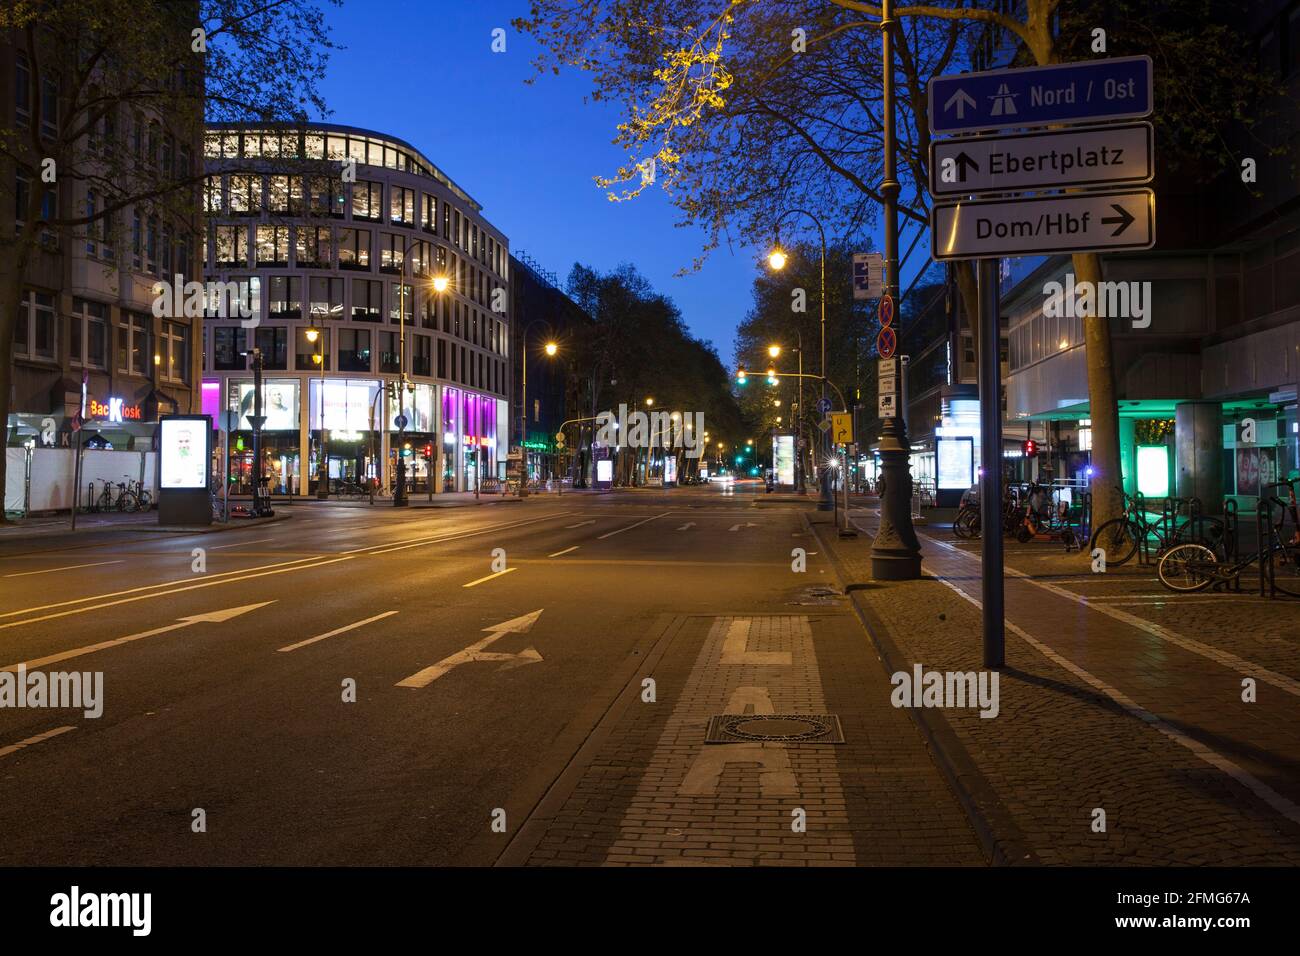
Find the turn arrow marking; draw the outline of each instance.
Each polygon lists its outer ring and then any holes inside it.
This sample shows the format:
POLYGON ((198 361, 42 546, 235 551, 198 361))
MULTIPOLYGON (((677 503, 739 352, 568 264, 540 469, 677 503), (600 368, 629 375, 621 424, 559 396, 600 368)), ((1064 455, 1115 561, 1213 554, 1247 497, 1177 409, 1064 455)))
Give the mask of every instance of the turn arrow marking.
POLYGON ((487 647, 507 634, 528 632, 544 610, 539 609, 528 614, 483 629, 489 635, 474 644, 398 682, 395 686, 418 688, 425 687, 457 666, 472 661, 504 661, 503 670, 543 661, 542 655, 534 648, 529 647, 519 653, 486 652, 487 647))
POLYGON ((65 660, 201 623, 222 623, 275 602, 273 601, 263 602, 183 617, 174 623, 124 637, 78 648, 0 668, 0 671, 16 671, 20 666, 30 669, 65 660))
POLYGON ((676 529, 679 531, 689 530, 691 528, 695 526, 695 522, 689 522, 676 529))
POLYGON ((1110 207, 1115 210, 1120 215, 1112 217, 1104 217, 1099 220, 1103 224, 1119 224, 1111 235, 1114 236, 1119 236, 1135 221, 1135 217, 1130 213, 1121 205, 1113 202, 1110 207))

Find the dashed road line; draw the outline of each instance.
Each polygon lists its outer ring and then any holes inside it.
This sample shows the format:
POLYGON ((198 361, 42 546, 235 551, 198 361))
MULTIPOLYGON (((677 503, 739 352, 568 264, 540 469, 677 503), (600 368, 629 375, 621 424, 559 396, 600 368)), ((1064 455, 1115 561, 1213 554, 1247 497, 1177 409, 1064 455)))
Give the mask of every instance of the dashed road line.
POLYGON ((643 525, 658 518, 670 515, 672 512, 668 511, 644 519, 631 525, 620 528, 602 535, 598 536, 598 540, 608 538, 643 525))
POLYGON ((374 622, 398 614, 397 610, 391 610, 335 629, 320 635, 286 646, 278 648, 277 652, 289 652, 315 643, 340 634, 354 630, 374 622))
POLYGON ((58 736, 75 729, 75 726, 63 726, 41 734, 26 738, 12 745, 0 748, 0 758, 28 747, 58 736))
POLYGON ((511 567, 498 572, 493 573, 462 585, 463 588, 469 588, 496 579, 519 569, 516 567, 511 567))

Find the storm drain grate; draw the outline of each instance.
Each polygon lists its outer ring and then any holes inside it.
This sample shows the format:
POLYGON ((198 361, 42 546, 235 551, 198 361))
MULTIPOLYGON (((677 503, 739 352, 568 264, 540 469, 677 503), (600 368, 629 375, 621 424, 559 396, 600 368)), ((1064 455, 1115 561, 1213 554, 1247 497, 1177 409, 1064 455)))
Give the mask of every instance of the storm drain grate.
POLYGON ((822 744, 843 744, 844 738, 837 715, 752 715, 717 715, 710 718, 705 742, 714 744, 748 742, 776 742, 822 744))

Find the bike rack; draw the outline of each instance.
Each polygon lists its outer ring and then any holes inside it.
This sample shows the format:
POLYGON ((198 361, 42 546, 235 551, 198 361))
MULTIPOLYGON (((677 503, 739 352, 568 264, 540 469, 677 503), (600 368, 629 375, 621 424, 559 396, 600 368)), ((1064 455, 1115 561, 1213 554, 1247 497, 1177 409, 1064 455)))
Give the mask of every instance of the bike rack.
POLYGON ((1224 553, 1227 560, 1234 563, 1238 560, 1238 532, 1239 528, 1238 507, 1235 499, 1225 498, 1223 509, 1224 533, 1224 553))

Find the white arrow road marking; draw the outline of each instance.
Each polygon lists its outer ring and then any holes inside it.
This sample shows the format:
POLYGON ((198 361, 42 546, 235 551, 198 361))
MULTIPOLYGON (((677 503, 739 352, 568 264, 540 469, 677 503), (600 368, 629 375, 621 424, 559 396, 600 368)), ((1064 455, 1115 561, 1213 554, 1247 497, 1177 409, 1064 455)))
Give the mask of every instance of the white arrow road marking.
POLYGON ((550 557, 557 557, 571 552, 576 550, 581 546, 573 546, 553 553, 547 556, 550 557))
POLYGON ((75 726, 64 726, 22 740, 12 745, 0 748, 0 757, 6 756, 29 746, 39 743, 75 729, 75 726))
POLYGON ((284 647, 278 648, 278 652, 288 652, 355 629, 399 613, 395 609, 338 628, 325 633, 284 647))
POLYGON ((468 588, 476 586, 480 584, 503 576, 519 569, 512 567, 499 572, 495 572, 491 574, 462 585, 463 588, 468 588))
POLYGON ((598 536, 598 540, 604 539, 631 529, 638 527, 656 519, 671 514, 671 512, 666 512, 649 517, 643 520, 608 533, 598 536))
POLYGON ((459 652, 398 682, 395 686, 418 688, 424 687, 459 665, 470 661, 483 660, 507 661, 503 670, 529 663, 541 662, 542 658, 535 648, 530 647, 516 654, 504 654, 496 652, 484 653, 486 647, 510 633, 524 633, 529 631, 544 609, 539 609, 530 613, 484 629, 488 636, 459 652))
POLYGON ((728 529, 730 532, 734 532, 740 529, 745 528, 758 527, 758 524, 751 522, 747 522, 734 525, 728 529))
POLYGON ((676 529, 679 531, 684 531, 689 529, 695 526, 695 522, 689 522, 676 529))
POLYGON ((124 563, 123 560, 107 561, 90 563, 24 572, 5 574, 3 578, 10 578, 63 571, 84 568, 124 563))
POLYGON ((164 633, 176 630, 200 623, 221 623, 276 602, 268 601, 233 608, 182 617, 175 623, 124 637, 62 652, 44 657, 18 663, 1 668, 0 671, 16 671, 20 667, 32 669, 164 633))
POLYGON ((581 527, 587 525, 594 524, 596 520, 592 519, 567 526, 566 525, 566 529, 573 529, 581 527))

